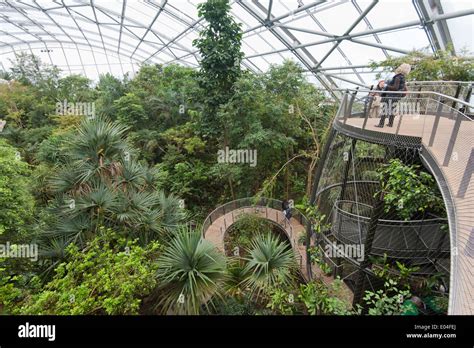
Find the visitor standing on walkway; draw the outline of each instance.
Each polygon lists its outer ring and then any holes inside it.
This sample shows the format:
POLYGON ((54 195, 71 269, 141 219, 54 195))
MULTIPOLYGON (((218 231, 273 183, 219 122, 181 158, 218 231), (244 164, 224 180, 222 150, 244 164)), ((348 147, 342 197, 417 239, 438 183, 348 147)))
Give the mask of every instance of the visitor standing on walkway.
POLYGON ((285 217, 289 220, 291 219, 291 208, 288 200, 285 199, 282 203, 282 210, 285 217))
POLYGON ((390 93, 390 91, 407 91, 406 84, 406 76, 411 72, 411 67, 408 63, 403 63, 396 69, 394 77, 391 79, 384 89, 385 93, 382 94, 382 113, 381 118, 379 123, 376 127, 384 128, 385 118, 388 116, 389 119, 388 126, 392 128, 393 124, 395 115, 394 110, 395 106, 404 95, 405 94, 399 93, 390 93))

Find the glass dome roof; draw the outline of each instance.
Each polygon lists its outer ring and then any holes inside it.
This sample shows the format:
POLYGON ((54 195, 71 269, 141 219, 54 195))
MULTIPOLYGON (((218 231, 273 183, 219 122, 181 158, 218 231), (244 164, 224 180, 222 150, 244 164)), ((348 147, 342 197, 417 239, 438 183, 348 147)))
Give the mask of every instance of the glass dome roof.
MULTIPOLYGON (((452 43, 456 51, 463 50, 473 53, 474 11, 471 0, 415 0, 381 1, 349 0, 337 1, 271 0, 232 0, 232 14, 242 25, 244 36, 242 48, 245 54, 243 66, 257 72, 266 70, 270 64, 281 63, 285 58, 300 61, 313 82, 327 89, 372 85, 376 74, 368 66, 370 60, 382 60, 389 55, 395 56, 404 54, 414 49, 441 49, 452 43)), ((21 0, 17 1, 1 0, 0 5, 0 69, 8 69, 16 52, 23 51, 34 53, 44 61, 58 66, 64 74, 82 74, 94 80, 101 74, 109 72, 115 75, 134 74, 142 63, 177 63, 192 67, 198 67, 199 54, 191 44, 205 23, 197 16, 197 4, 203 0, 146 0, 142 1, 120 0, 21 0)))

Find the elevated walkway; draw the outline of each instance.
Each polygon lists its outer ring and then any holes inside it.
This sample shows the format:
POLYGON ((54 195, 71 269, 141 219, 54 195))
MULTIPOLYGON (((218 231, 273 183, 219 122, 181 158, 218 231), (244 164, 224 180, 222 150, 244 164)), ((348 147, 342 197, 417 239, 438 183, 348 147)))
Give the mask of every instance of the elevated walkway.
POLYGON ((297 243, 300 236, 305 234, 305 228, 306 218, 294 208, 293 212, 293 216, 290 220, 286 219, 281 209, 282 202, 278 200, 263 198, 257 201, 253 198, 244 198, 229 202, 218 207, 208 215, 203 224, 203 237, 207 240, 211 241, 220 251, 225 252, 224 245, 224 239, 226 231, 236 222, 241 214, 252 214, 268 220, 282 229, 290 242, 295 254, 296 260, 301 270, 303 277, 308 280, 307 264, 306 259, 306 249, 304 245, 297 243))
POLYGON ((364 91, 353 90, 344 94, 340 108, 334 122, 334 128, 340 132, 352 137, 381 144, 419 149, 421 158, 435 177, 444 199, 448 215, 451 250, 450 291, 449 314, 474 314, 474 183, 473 179, 474 165, 474 121, 465 114, 474 107, 461 100, 435 92, 427 91, 419 91, 411 92, 398 103, 410 112, 400 112, 395 118, 393 127, 385 126, 381 128, 375 127, 381 119, 368 117, 372 98, 364 99, 357 98, 357 94, 364 91), (465 112, 459 112, 462 107, 465 112))

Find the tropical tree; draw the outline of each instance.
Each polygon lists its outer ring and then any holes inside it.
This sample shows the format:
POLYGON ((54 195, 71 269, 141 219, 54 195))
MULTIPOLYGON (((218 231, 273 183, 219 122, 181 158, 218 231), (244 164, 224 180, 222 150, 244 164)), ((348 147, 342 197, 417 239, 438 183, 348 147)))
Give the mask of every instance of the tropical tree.
POLYGON ((157 274, 159 285, 156 294, 158 307, 163 313, 199 314, 201 306, 208 308, 212 301, 212 297, 219 294, 221 283, 224 279, 226 267, 226 260, 224 255, 218 251, 212 243, 203 239, 200 233, 196 231, 192 231, 188 228, 182 227, 177 231, 175 236, 165 246, 163 254, 157 260, 159 267, 157 274))
POLYGON ((148 65, 144 64, 140 69, 136 76, 130 82, 130 91, 140 98, 150 123, 146 125, 146 129, 154 129, 162 131, 177 125, 185 123, 189 120, 189 111, 192 110, 200 109, 202 95, 198 85, 196 77, 197 73, 195 69, 174 64, 163 66, 158 64, 148 65))
POLYGON ((164 235, 186 219, 186 215, 177 197, 165 195, 154 188, 154 173, 146 166, 136 160, 135 152, 126 141, 125 134, 128 128, 120 123, 113 122, 101 117, 85 120, 64 146, 64 162, 50 180, 50 185, 54 195, 54 201, 50 208, 58 218, 51 230, 46 234, 53 243, 50 247, 53 255, 66 245, 72 242, 82 245, 96 234, 102 226, 109 227, 124 235, 139 239, 143 244, 164 235))
POLYGON ((248 251, 249 256, 245 258, 247 262, 245 269, 247 276, 244 282, 245 286, 250 288, 257 298, 261 295, 277 287, 283 287, 290 286, 294 279, 294 273, 296 266, 294 252, 287 242, 281 240, 277 234, 268 233, 268 234, 258 236, 252 241, 250 249, 248 251))
POLYGON ((16 80, 26 85, 32 85, 43 95, 53 100, 57 94, 57 89, 59 80, 60 70, 54 65, 47 64, 41 61, 41 59, 35 55, 24 52, 15 53, 15 59, 11 61, 12 66, 10 69, 12 79, 16 80))
POLYGON ((223 135, 225 146, 227 139, 227 125, 217 117, 217 112, 220 106, 228 101, 233 94, 233 87, 241 73, 240 64, 244 54, 240 51, 242 35, 241 24, 237 23, 230 13, 230 2, 226 0, 209 0, 198 5, 198 16, 206 20, 207 24, 199 34, 199 38, 193 41, 193 45, 198 48, 201 56, 200 67, 199 84, 205 92, 204 100, 205 106, 202 125, 206 134, 215 136, 222 135, 221 130, 224 129, 223 135))
POLYGON ((106 116, 112 119, 115 119, 115 108, 114 101, 118 99, 125 94, 127 89, 124 83, 119 79, 108 73, 99 76, 99 81, 96 87, 97 95, 97 113, 106 116))
POLYGON ((90 86, 91 82, 88 78, 77 74, 73 74, 60 79, 59 78, 58 85, 58 100, 62 102, 65 98, 69 102, 92 102, 94 99, 94 90, 90 86))
POLYGON ((439 50, 431 54, 422 50, 415 50, 406 55, 397 57, 388 57, 385 61, 377 62, 372 61, 370 64, 371 68, 374 69, 381 67, 383 71, 393 73, 397 67, 404 63, 412 64, 412 72, 407 76, 408 80, 421 81, 435 81, 439 80, 452 81, 472 81, 474 78, 474 58, 462 51, 455 55, 453 48, 450 47, 445 50, 439 50))
POLYGON ((86 249, 82 249, 72 244, 67 247, 66 252, 67 260, 56 267, 53 278, 40 289, 25 297, 24 301, 14 309, 17 314, 44 314, 67 315, 114 314, 138 314, 144 299, 156 286, 155 274, 157 267, 156 259, 159 253, 160 245, 156 242, 149 243, 146 247, 139 246, 136 241, 128 241, 111 230, 101 229, 100 234, 87 243, 86 249))
POLYGON ((132 93, 128 93, 114 101, 114 107, 116 111, 116 116, 118 121, 133 128, 137 128, 142 127, 146 124, 147 116, 143 107, 141 104, 141 101, 139 97, 132 93))
POLYGON ((27 227, 32 221, 34 209, 34 199, 29 189, 30 182, 29 178, 30 172, 28 165, 22 160, 18 151, 13 147, 9 145, 2 139, 0 139, 0 240, 17 241, 27 236, 27 227))

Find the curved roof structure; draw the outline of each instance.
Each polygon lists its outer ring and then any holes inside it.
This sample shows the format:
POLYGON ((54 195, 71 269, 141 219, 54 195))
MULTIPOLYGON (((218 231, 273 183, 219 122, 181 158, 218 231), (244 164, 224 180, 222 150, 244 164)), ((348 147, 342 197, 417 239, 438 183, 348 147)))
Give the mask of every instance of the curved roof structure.
MULTIPOLYGON (((332 1, 286 0, 233 0, 232 13, 244 30, 243 49, 245 55, 243 66, 254 71, 265 71, 270 64, 278 63, 288 58, 298 60, 315 83, 329 90, 342 87, 366 86, 373 83, 376 74, 367 67, 370 60, 381 60, 390 55, 401 55, 413 49, 427 48, 433 50, 444 48, 451 42, 456 50, 473 51, 473 7, 471 0, 414 0, 382 1, 350 0, 332 1)), ((0 0, 0 69, 8 69, 15 52, 24 51, 34 53, 44 61, 57 65, 66 74, 78 73, 95 80, 99 74, 110 72, 115 75, 133 74, 142 63, 178 63, 193 67, 198 65, 199 56, 192 43, 205 23, 197 16, 197 5, 202 0, 146 0, 142 1, 120 0, 0 0)))

